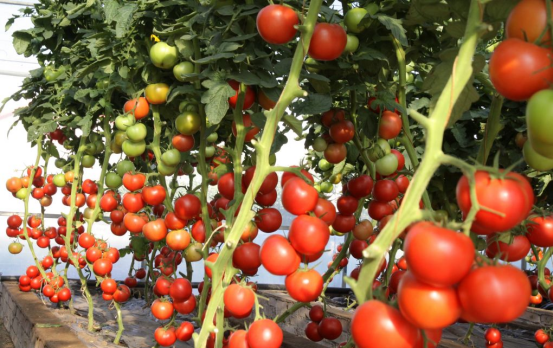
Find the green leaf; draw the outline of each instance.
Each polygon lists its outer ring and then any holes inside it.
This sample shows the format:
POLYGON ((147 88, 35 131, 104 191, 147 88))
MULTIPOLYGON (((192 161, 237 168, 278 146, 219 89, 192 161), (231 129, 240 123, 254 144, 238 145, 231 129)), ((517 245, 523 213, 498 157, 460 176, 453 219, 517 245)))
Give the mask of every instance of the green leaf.
POLYGON ((207 118, 211 124, 219 124, 228 111, 229 107, 228 98, 229 98, 235 95, 235 91, 226 82, 207 80, 201 84, 209 89, 201 96, 201 102, 206 105, 205 111, 206 111, 207 118))
POLYGON ((448 4, 444 2, 438 1, 434 3, 430 4, 425 4, 424 1, 417 1, 413 3, 417 10, 423 17, 429 21, 438 23, 442 23, 446 21, 450 18, 450 10, 448 4))
POLYGON ((302 120, 299 119, 290 115, 285 114, 282 119, 284 123, 290 127, 299 137, 302 137, 303 133, 303 127, 302 120))
POLYGON ((104 3, 104 11, 107 23, 110 24, 117 18, 118 12, 120 6, 117 0, 106 0, 104 3))
POLYGON ((191 85, 184 85, 186 86, 181 86, 171 89, 170 93, 167 99, 167 103, 169 103, 174 100, 174 98, 180 95, 196 94, 197 90, 191 85))
POLYGON ((447 33, 454 38, 458 39, 463 37, 465 30, 466 26, 466 22, 464 21, 453 21, 448 24, 445 28, 447 33))
POLYGON ((465 127, 462 124, 458 123, 451 129, 452 133, 457 141, 461 147, 465 148, 466 147, 470 144, 471 140, 469 139, 468 138, 465 127))
POLYGON ((231 52, 235 51, 241 47, 244 46, 235 42, 224 42, 218 47, 217 51, 220 52, 231 52))
POLYGON ((391 31, 393 36, 404 46, 408 46, 408 43, 406 35, 406 30, 402 27, 402 20, 379 14, 375 16, 387 29, 391 31))
POLYGON ((430 105, 430 101, 428 98, 424 97, 422 98, 413 100, 408 107, 409 109, 420 110, 424 108, 426 108, 430 105))
POLYGON ((281 132, 277 131, 275 135, 274 141, 271 147, 270 153, 272 154, 276 153, 281 149, 284 144, 288 143, 288 138, 281 132))
POLYGON ((318 94, 309 94, 304 100, 300 99, 295 102, 290 106, 295 113, 299 115, 311 115, 321 113, 329 110, 332 106, 332 98, 330 95, 318 94))
POLYGON ((265 125, 267 119, 265 116, 264 112, 263 112, 252 113, 254 114, 250 115, 251 116, 251 120, 253 123, 255 125, 261 129, 263 129, 265 125))
POLYGON ((491 21, 500 21, 502 22, 506 20, 511 11, 518 2, 519 4, 519 0, 495 0, 486 4, 485 13, 490 17, 491 21))
POLYGON ((10 19, 6 22, 5 26, 5 30, 6 32, 10 29, 14 22, 16 18, 18 18, 21 16, 15 15, 13 17, 9 18, 10 19))
POLYGON ((77 70, 77 72, 76 77, 81 78, 85 76, 90 73, 94 72, 102 67, 110 64, 111 62, 110 58, 106 58, 99 60, 83 68, 77 70))
POLYGON ((21 31, 17 31, 13 33, 13 45, 18 55, 19 54, 24 54, 27 50, 30 44, 33 37, 32 35, 26 32, 21 31))
POLYGON ((202 58, 197 60, 193 60, 193 62, 201 64, 206 64, 214 62, 220 59, 224 59, 233 57, 235 55, 232 53, 218 53, 213 55, 202 58))
POLYGON ((253 73, 248 71, 243 71, 245 72, 233 73, 229 74, 228 77, 237 81, 243 83, 247 85, 258 85, 260 82, 260 78, 253 73))
POLYGON ((80 126, 83 133, 83 135, 81 136, 87 137, 90 133, 92 125, 92 115, 87 115, 76 124, 80 126))
POLYGON ((116 38, 120 38, 124 37, 128 30, 132 22, 132 17, 133 19, 134 14, 138 8, 138 4, 127 3, 123 7, 119 8, 117 12, 116 23, 116 38))
POLYGON ((368 60, 370 61, 375 60, 379 60, 386 61, 389 59, 383 53, 378 50, 368 47, 364 46, 356 52, 353 56, 353 60, 355 61, 368 60))

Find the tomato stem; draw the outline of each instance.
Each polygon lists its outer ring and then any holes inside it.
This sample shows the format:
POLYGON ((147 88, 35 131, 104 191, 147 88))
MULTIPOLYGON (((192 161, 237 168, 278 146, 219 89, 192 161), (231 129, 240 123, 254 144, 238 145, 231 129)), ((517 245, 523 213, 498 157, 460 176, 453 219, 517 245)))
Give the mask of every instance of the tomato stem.
POLYGON ((501 111, 504 99, 502 96, 496 95, 492 99, 492 101, 484 133, 484 138, 483 138, 479 148, 479 152, 477 157, 477 161, 484 165, 486 164, 493 144, 499 133, 502 130, 503 126, 500 122, 501 111))

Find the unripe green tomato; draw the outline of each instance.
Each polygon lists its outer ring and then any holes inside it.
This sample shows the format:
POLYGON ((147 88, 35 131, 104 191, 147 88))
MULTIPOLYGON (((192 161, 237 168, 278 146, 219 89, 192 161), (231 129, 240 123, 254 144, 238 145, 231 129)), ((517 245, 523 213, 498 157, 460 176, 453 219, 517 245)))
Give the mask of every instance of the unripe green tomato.
POLYGON ((64 167, 67 163, 67 161, 65 159, 59 158, 55 160, 55 164, 56 168, 60 169, 64 167))
POLYGON ((365 8, 361 8, 357 7, 359 8, 355 8, 348 10, 344 18, 344 22, 349 32, 354 33, 360 33, 366 29, 366 25, 361 25, 360 23, 364 17, 369 12, 365 8))
POLYGON ((132 162, 128 160, 124 160, 116 164, 116 170, 117 174, 121 177, 123 177, 124 174, 130 172, 134 172, 136 168, 133 162, 132 162))
POLYGON ((319 169, 323 171, 326 171, 332 168, 333 166, 331 163, 326 160, 326 159, 323 158, 319 160, 318 165, 319 169))
POLYGON ((325 181, 321 183, 320 188, 321 192, 326 193, 331 193, 333 190, 333 184, 330 182, 325 181))
POLYGON ((210 158, 214 156, 216 151, 216 150, 214 146, 207 146, 205 149, 205 154, 206 158, 210 158))
POLYGON ((194 167, 189 163, 185 163, 181 168, 184 174, 189 175, 193 173, 194 171, 194 167))
POLYGON ((478 251, 482 251, 486 249, 487 248, 487 244, 485 240, 482 238, 476 238, 475 249, 478 251))
POLYGON ((137 123, 127 128, 125 132, 129 140, 136 142, 143 140, 146 138, 147 132, 146 126, 142 123, 137 123))
POLYGON ((73 146, 69 140, 65 140, 63 144, 64 149, 68 150, 72 150, 73 148, 73 146))
POLYGON ((125 131, 117 130, 113 138, 113 144, 114 142, 117 146, 121 147, 124 141, 128 139, 128 138, 125 131))
POLYGON ((386 155, 391 153, 391 148, 387 140, 381 138, 377 140, 377 141, 369 150, 369 151, 368 155, 370 160, 374 162, 380 158, 381 158, 386 155))
POLYGON ((414 75, 410 73, 407 73, 406 76, 406 83, 410 84, 413 83, 414 79, 414 75))
POLYGON ((206 138, 207 142, 213 143, 217 141, 218 139, 218 134, 215 132, 212 133, 206 138))
POLYGON ((94 141, 96 152, 95 150, 95 154, 99 154, 103 152, 105 148, 104 142, 100 140, 95 142, 94 141))
POLYGON ((134 142, 130 140, 126 140, 123 144, 122 147, 123 151, 127 156, 132 157, 136 157, 141 155, 145 152, 146 148, 146 144, 144 140, 138 141, 139 142, 134 142))
POLYGON ((108 188, 115 189, 119 188, 122 184, 122 179, 117 173, 113 172, 108 172, 105 178, 105 183, 108 188))
POLYGON ((315 139, 313 145, 313 149, 318 152, 322 152, 326 149, 328 145, 324 138, 320 137, 315 139))
POLYGON ((316 67, 318 64, 316 60, 310 57, 308 57, 305 61, 305 66, 307 71, 311 73, 316 73, 321 72, 319 71, 321 70, 316 67))
POLYGON ((202 254, 201 249, 202 251, 203 246, 202 244, 197 242, 193 242, 185 249, 184 254, 184 259, 188 262, 196 262, 202 260, 202 254))
POLYGON ((200 116, 196 112, 186 111, 180 115, 176 118, 175 123, 176 128, 181 134, 186 135, 193 135, 199 131, 201 124, 200 116))
POLYGON ((135 117, 132 113, 128 113, 128 114, 117 116, 115 120, 115 125, 118 130, 120 130, 124 131, 129 127, 133 125, 136 121, 135 117))
POLYGON ((161 159, 165 165, 170 166, 176 166, 180 161, 181 157, 180 152, 176 149, 171 149, 162 154, 161 159))
POLYGON ((187 77, 184 75, 193 74, 195 71, 194 66, 191 62, 185 61, 178 64, 173 67, 173 72, 174 76, 178 81, 183 82, 190 81, 194 80, 194 77, 187 77))
POLYGON ((102 138, 100 134, 92 132, 92 133, 89 134, 89 142, 95 142, 99 140, 101 140, 101 138, 102 138))
POLYGON ((16 193, 16 198, 21 199, 19 200, 24 200, 26 197, 28 192, 28 188, 20 188, 16 193))
POLYGON ((321 191, 321 185, 319 184, 314 184, 314 189, 315 187, 316 191, 320 193, 321 191))
POLYGON ((173 68, 178 61, 178 52, 177 47, 171 46, 164 42, 158 42, 151 47, 149 54, 153 65, 159 68, 164 69, 169 69, 173 68))
POLYGON ((194 102, 189 100, 183 100, 179 105, 179 112, 184 113, 182 112, 189 111, 197 113, 200 111, 199 110, 197 103, 194 102))
POLYGON ((95 154, 97 149, 96 148, 96 144, 94 143, 90 143, 86 145, 86 149, 85 149, 84 153, 89 155, 93 155, 95 154))
POLYGON ((537 153, 532 147, 530 142, 526 141, 523 146, 523 156, 527 164, 532 168, 538 171, 547 171, 553 169, 553 159, 548 158, 537 153))
POLYGON ((347 34, 347 41, 346 46, 344 50, 344 52, 351 53, 353 53, 358 49, 359 45, 359 40, 356 36, 351 34, 347 34))
POLYGON ((448 214, 446 210, 440 209, 435 211, 435 218, 439 221, 446 221, 448 218, 448 214))
POLYGON ((375 165, 377 173, 378 173, 383 176, 387 176, 392 174, 397 170, 398 164, 398 160, 396 156, 394 154, 390 153, 381 158, 376 161, 375 165))
POLYGON ((91 209, 87 207, 87 209, 86 207, 83 213, 84 218, 87 220, 91 219, 93 217, 94 209, 91 209))
POLYGON ((159 161, 157 165, 158 171, 161 175, 167 176, 172 175, 176 172, 177 168, 176 166, 172 166, 166 165, 163 161, 159 161))
POLYGON ((53 180, 54 185, 58 187, 62 187, 66 185, 65 175, 60 173, 61 174, 58 174, 54 175, 53 180))
POLYGON ((84 168, 90 168, 94 166, 95 160, 94 156, 86 154, 82 158, 82 164, 84 168))
POLYGON ((97 89, 108 89, 109 85, 109 80, 110 79, 107 78, 97 81, 96 85, 97 89))

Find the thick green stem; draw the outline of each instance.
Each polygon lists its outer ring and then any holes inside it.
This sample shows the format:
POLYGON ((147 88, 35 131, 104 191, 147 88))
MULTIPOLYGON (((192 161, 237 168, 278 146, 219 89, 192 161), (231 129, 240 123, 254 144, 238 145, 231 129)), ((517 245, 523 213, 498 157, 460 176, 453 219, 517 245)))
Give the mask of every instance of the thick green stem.
MULTIPOLYGON (((154 120, 154 135, 153 142, 149 145, 155 155, 156 161, 161 161, 161 157, 160 142, 162 130, 163 128, 159 112, 158 105, 152 105, 152 112, 154 120)), ((164 174, 159 173, 159 179, 160 183, 165 189, 168 194, 166 196, 164 202, 165 207, 168 211, 173 212, 173 206, 171 200, 171 196, 170 191, 167 185, 164 174)))
MULTIPOLYGON (((267 120, 260 142, 253 139, 252 143, 256 149, 256 169, 251 182, 243 198, 241 209, 233 225, 224 245, 214 265, 212 277, 213 281, 212 296, 206 312, 206 318, 212 318, 222 302, 224 289, 223 284, 228 284, 234 273, 229 267, 232 254, 246 225, 254 217, 254 213, 251 209, 254 199, 264 179, 270 170, 269 158, 271 145, 274 139, 278 124, 284 114, 286 109, 295 98, 305 96, 304 92, 299 85, 299 78, 304 59, 307 52, 322 1, 314 0, 310 5, 306 19, 301 28, 302 35, 292 61, 289 77, 285 87, 274 109, 265 112, 267 120)), ((207 319, 204 323, 199 334, 194 335, 195 347, 205 347, 208 336, 216 327, 207 319)))
POLYGON ((115 301, 114 300, 114 305, 117 313, 117 317, 118 329, 116 336, 114 340, 114 344, 118 345, 120 341, 124 328, 123 324, 122 315, 119 303, 115 301))
POLYGON ((493 144, 503 126, 500 122, 501 111, 504 99, 504 98, 498 95, 493 97, 484 133, 484 137, 480 146, 478 155, 477 159, 479 163, 485 165, 486 163, 493 144))
POLYGON ((372 283, 381 262, 393 242, 408 225, 422 217, 421 212, 418 207, 421 198, 434 173, 439 167, 442 154, 443 132, 447 124, 454 105, 472 74, 472 60, 478 41, 478 29, 480 25, 484 6, 477 0, 472 0, 464 40, 454 64, 453 72, 440 97, 434 110, 428 119, 426 150, 423 158, 403 199, 403 203, 374 242, 363 252, 364 262, 360 273, 358 283, 346 277, 360 304, 372 298, 372 283))

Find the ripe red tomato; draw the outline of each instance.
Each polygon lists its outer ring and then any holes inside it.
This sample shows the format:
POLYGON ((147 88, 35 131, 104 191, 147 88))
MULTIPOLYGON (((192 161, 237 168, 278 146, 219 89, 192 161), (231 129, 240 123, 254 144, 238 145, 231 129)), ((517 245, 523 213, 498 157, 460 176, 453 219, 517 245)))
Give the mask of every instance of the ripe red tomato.
POLYGON ((162 301, 158 299, 152 303, 151 310, 154 317, 160 320, 166 320, 170 318, 173 314, 174 308, 171 302, 162 301))
POLYGON ((255 222, 257 226, 261 231, 269 233, 276 231, 281 227, 282 223, 282 215, 277 209, 273 208, 264 208, 259 210, 255 218, 255 222))
POLYGON ((341 196, 337 201, 337 208, 340 213, 344 215, 350 215, 354 214, 358 207, 358 200, 352 196, 341 196))
POLYGON ((307 215, 300 215, 293 220, 289 229, 289 239, 291 244, 296 251, 307 256, 319 254, 326 246, 330 237, 329 229, 327 224, 319 218, 307 215))
POLYGON ((277 193, 276 189, 273 190, 265 194, 263 194, 259 192, 258 193, 255 198, 255 202, 261 206, 263 206, 268 207, 273 206, 277 199, 277 193))
POLYGON ((500 341, 501 339, 501 333, 497 328, 489 327, 485 332, 485 333, 484 337, 488 344, 489 343, 496 343, 500 341))
POLYGON ((93 263, 93 270, 95 274, 101 277, 103 277, 110 273, 113 267, 113 265, 111 261, 107 259, 102 258, 97 260, 93 263))
POLYGON ((281 235, 272 235, 265 240, 260 250, 260 256, 262 264, 268 272, 274 275, 287 275, 293 273, 299 266, 300 262, 300 258, 296 253, 295 249, 291 246, 289 241, 281 235))
POLYGON ((185 220, 190 220, 197 217, 201 214, 201 204, 200 199, 196 196, 192 194, 186 194, 180 197, 175 201, 174 206, 174 211, 178 218, 185 220))
POLYGON ((437 226, 429 222, 419 222, 412 226, 409 230, 405 239, 404 247, 405 257, 409 266, 409 270, 420 280, 432 285, 441 286, 451 286, 457 283, 463 279, 471 269, 473 262, 475 253, 474 246, 470 238, 463 234, 455 232, 451 230, 437 226))
POLYGON ((351 333, 355 343, 358 348, 367 348, 380 347, 382 342, 386 342, 386 348, 406 348, 415 346, 419 336, 419 330, 407 321, 398 310, 388 305, 376 300, 371 300, 364 303, 357 308, 353 316, 351 323, 351 333))
POLYGON ((314 210, 317 204, 318 198, 318 192, 314 187, 306 183, 303 179, 297 178, 291 178, 284 186, 282 192, 282 205, 287 211, 295 215, 301 215, 314 210))
POLYGON ((542 344, 547 343, 545 342, 549 341, 550 336, 543 330, 542 329, 538 329, 535 333, 535 335, 534 336, 537 343, 542 344))
MULTIPOLYGON (((246 86, 245 96, 242 109, 245 110, 250 109, 255 101, 255 92, 250 86, 246 86)), ((229 80, 228 83, 236 92, 236 94, 229 98, 229 104, 232 109, 236 109, 236 104, 238 100, 238 96, 240 87, 240 83, 234 80, 229 80)))
POLYGON ((356 239, 351 242, 349 249, 351 256, 355 258, 355 259, 362 260, 363 258, 362 252, 370 245, 364 240, 358 240, 356 239))
POLYGON ((393 214, 393 209, 391 205, 386 202, 382 202, 374 200, 372 200, 369 204, 368 209, 368 213, 371 218, 376 220, 380 220, 386 216, 393 214))
POLYGON ((124 105, 124 111, 125 113, 132 112, 134 113, 135 119, 139 120, 147 116, 149 112, 149 104, 145 97, 140 97, 137 99, 131 99, 127 101, 124 105))
POLYGON ((154 206, 160 204, 165 200, 166 194, 165 188, 161 185, 157 185, 153 186, 147 186, 142 189, 142 195, 143 201, 147 204, 154 206))
POLYGON ((487 242, 486 255, 491 258, 495 258, 497 254, 501 254, 500 255, 499 259, 510 262, 518 261, 524 258, 529 252, 531 248, 530 243, 528 239, 525 235, 518 235, 513 237, 511 244, 506 243, 498 240, 496 235, 487 235, 487 242))
MULTIPOLYGON (((284 186, 288 181, 289 180, 293 178, 298 177, 296 174, 289 172, 285 172, 282 174, 281 181, 281 187, 285 187, 284 186)), ((301 173, 313 184, 315 181, 312 175, 306 170, 305 169, 301 169, 301 173)), ((291 168, 298 167, 296 166, 291 166, 291 168)))
POLYGON ((130 191, 137 191, 143 188, 146 181, 146 176, 143 174, 139 173, 135 174, 130 174, 132 173, 128 172, 123 175, 122 181, 124 186, 130 191))
MULTIPOLYGON (((492 178, 488 172, 478 170, 475 174, 475 185, 478 202, 481 206, 486 207, 500 213, 504 214, 504 216, 480 209, 476 215, 475 223, 485 229, 492 231, 506 231, 518 225, 527 216, 528 210, 529 202, 534 200, 534 197, 529 197, 519 178, 514 176, 509 172, 504 179, 500 179, 492 178)), ((470 196, 470 187, 467 177, 463 176, 459 181, 457 185, 456 192, 457 202, 464 216, 466 216, 472 206, 470 196)))
POLYGON ((399 194, 399 188, 394 180, 384 179, 382 180, 378 180, 374 186, 373 191, 373 198, 379 201, 384 202, 388 202, 393 200, 397 198, 399 194))
POLYGON ((332 225, 335 220, 336 216, 336 208, 332 203, 325 199, 319 197, 316 205, 314 209, 314 214, 322 220, 328 225, 332 225))
POLYGON ((350 180, 347 185, 347 188, 350 195, 358 199, 362 198, 372 193, 373 187, 373 179, 369 175, 363 174, 358 177, 350 180))
POLYGON ((398 304, 402 315, 416 327, 424 329, 441 329, 457 321, 461 314, 461 306, 455 288, 429 285, 418 280, 411 272, 407 272, 400 281, 397 293, 398 295, 398 304))
POLYGON ((409 185, 409 180, 405 175, 401 174, 395 180, 396 183, 398 187, 400 193, 405 193, 409 185))
POLYGON ((299 19, 296 13, 292 8, 281 5, 270 5, 263 8, 258 14, 256 21, 257 30, 262 38, 269 43, 274 44, 285 44, 295 37, 297 30, 294 26, 299 24, 299 19))
POLYGON ((190 243, 190 234, 185 230, 173 230, 166 235, 166 242, 169 247, 173 250, 178 251, 182 251, 186 249, 190 243))
POLYGON ((355 132, 355 128, 352 122, 348 120, 346 120, 335 123, 330 127, 329 132, 330 137, 337 143, 344 143, 348 142, 354 138, 355 132))
POLYGON ((104 194, 100 200, 100 207, 103 211, 110 212, 114 211, 117 207, 119 203, 119 195, 114 192, 110 190, 109 190, 104 193, 104 194))
POLYGON ((183 302, 174 302, 173 305, 176 311, 181 314, 189 314, 193 312, 196 306, 196 300, 195 296, 190 296, 188 299, 183 302))
POLYGON ((398 136, 402 129, 402 122, 401 118, 397 113, 387 110, 382 113, 382 115, 379 126, 379 137, 387 140, 395 138, 398 136))
POLYGON ((531 221, 526 226, 529 233, 526 235, 529 241, 533 244, 542 247, 548 247, 553 246, 553 217, 548 217, 535 216, 528 219, 531 221))
POLYGON ((175 334, 177 339, 181 341, 187 341, 191 339, 194 332, 194 327, 192 323, 187 321, 183 322, 182 322, 180 326, 176 329, 175 334))
POLYGON ((143 229, 143 233, 146 238, 150 241, 155 242, 163 240, 167 235, 167 228, 164 222, 164 219, 159 218, 153 221, 151 221, 144 225, 143 229))
POLYGON ((129 193, 131 192, 127 193, 123 196, 123 205, 124 207, 128 212, 135 213, 139 211, 143 208, 144 208, 144 204, 142 196, 140 193, 129 193))
POLYGON ((262 319, 256 321, 252 323, 246 335, 246 338, 249 348, 278 348, 281 346, 283 339, 283 335, 282 331, 278 325, 273 321, 269 319, 262 319))
POLYGON ((537 46, 535 44, 518 39, 513 38, 502 41, 496 48, 489 61, 489 72, 491 81, 498 92, 506 98, 516 101, 521 101, 526 100, 538 91, 549 88, 550 83, 553 79, 553 70, 551 66, 552 55, 551 50, 537 46))
POLYGON ((312 36, 308 52, 309 56, 316 60, 327 61, 333 60, 339 57, 343 52, 346 46, 347 40, 347 35, 343 27, 338 24, 321 23, 317 23, 312 36))
POLYGON ((237 330, 231 334, 229 338, 228 344, 228 348, 248 348, 248 344, 246 339, 247 333, 247 331, 243 330, 237 330))
POLYGON ((433 330, 423 330, 425 333, 427 340, 427 341, 425 346, 424 338, 422 334, 420 334, 416 344, 413 348, 436 348, 438 345, 441 339, 442 335, 442 329, 437 329, 433 330))
POLYGON ((244 318, 250 314, 255 303, 255 296, 254 292, 250 289, 242 286, 238 284, 231 284, 225 289, 223 298, 225 307, 232 315, 238 318, 244 318))
POLYGON ((335 164, 339 163, 345 159, 347 155, 347 149, 345 145, 340 143, 333 143, 328 145, 324 152, 324 158, 330 163, 335 164))
POLYGON ((179 218, 174 212, 169 212, 165 217, 165 223, 168 229, 175 230, 182 229, 187 225, 187 221, 179 218))
POLYGON ((550 32, 546 31, 547 21, 547 13, 545 1, 541 0, 526 0, 518 3, 511 11, 505 25, 506 38, 516 38, 530 42, 535 42, 542 34, 545 31, 545 33, 540 39, 540 43, 545 43, 550 41, 550 32))
POLYGON ((172 326, 166 329, 163 327, 159 327, 155 330, 154 335, 154 337, 156 341, 159 345, 164 347, 168 347, 174 344, 177 340, 175 328, 172 326))
POLYGON ((176 134, 178 135, 173 136, 172 140, 172 144, 174 148, 181 152, 185 152, 190 151, 193 147, 194 149, 195 142, 194 137, 190 135, 176 134))
POLYGON ((458 295, 463 309, 462 318, 470 322, 489 323, 503 323, 511 321, 517 318, 525 311, 528 304, 531 293, 531 287, 528 278, 524 272, 510 265, 500 265, 496 266, 485 266, 471 271, 460 283, 458 287, 458 295), (501 307, 491 305, 495 301, 501 301, 498 303, 507 303, 510 305, 501 307))
POLYGON ((79 236, 78 241, 79 244, 82 248, 87 249, 91 247, 95 244, 96 240, 95 237, 87 233, 84 233, 79 236))
MULTIPOLYGON (((271 172, 273 173, 268 174, 263 181, 262 185, 260 187, 258 192, 262 194, 267 194, 275 190, 278 183, 278 176, 275 172, 271 172)), ((255 173, 255 165, 246 170, 242 178, 242 183, 244 190, 248 188, 255 173)))
POLYGON ((235 189, 234 185, 234 172, 230 172, 221 176, 218 181, 217 186, 218 190, 221 195, 229 200, 235 199, 234 198, 234 193, 235 189))
POLYGON ((320 336, 329 340, 334 340, 341 336, 342 330, 342 326, 341 322, 337 319, 332 317, 327 317, 322 319, 318 326, 318 332, 320 336))
POLYGON ((314 301, 321 295, 323 288, 323 278, 316 270, 312 269, 308 270, 297 270, 293 273, 288 275, 285 280, 285 286, 290 296, 298 302, 309 302, 314 301))
POLYGON ((352 231, 355 226, 356 222, 356 219, 354 215, 344 215, 340 213, 339 212, 336 216, 335 220, 332 225, 333 229, 338 232, 345 233, 352 231))
POLYGON ((246 270, 257 270, 261 266, 260 249, 261 248, 257 243, 248 242, 238 246, 235 250, 233 254, 233 266, 243 271, 246 270))
POLYGON ((312 341, 317 342, 323 340, 323 337, 318 333, 319 325, 317 322, 309 322, 306 327, 305 329, 305 333, 306 337, 312 341))
POLYGON ((324 317, 324 311, 322 306, 318 305, 314 305, 309 312, 309 316, 312 321, 316 323, 319 323, 324 317))

